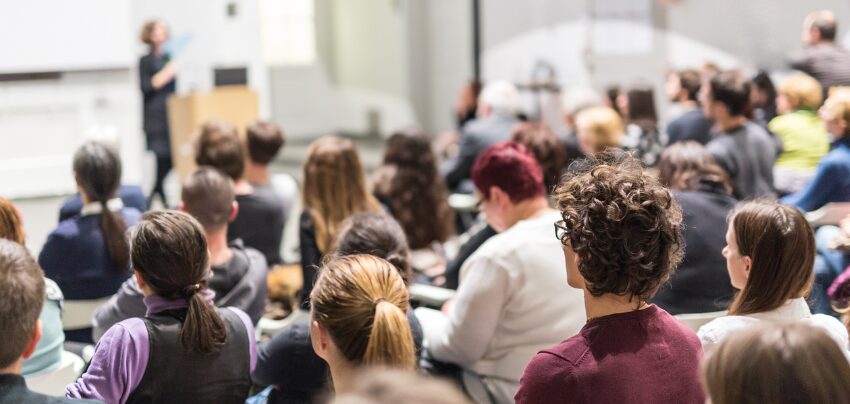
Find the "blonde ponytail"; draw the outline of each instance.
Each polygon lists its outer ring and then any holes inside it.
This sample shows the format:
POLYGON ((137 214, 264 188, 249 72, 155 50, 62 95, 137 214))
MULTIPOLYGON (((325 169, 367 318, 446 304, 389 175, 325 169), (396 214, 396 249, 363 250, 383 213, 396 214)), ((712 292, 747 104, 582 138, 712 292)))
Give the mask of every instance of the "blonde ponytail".
POLYGON ((380 300, 375 306, 375 312, 370 334, 363 360, 364 364, 368 366, 380 366, 404 369, 415 369, 415 351, 412 334, 407 316, 401 308, 385 300, 380 300))
POLYGON ((401 276, 393 265, 383 259, 368 255, 351 255, 333 258, 325 264, 311 294, 313 320, 318 322, 327 329, 331 337, 347 360, 356 366, 379 366, 410 370, 415 368, 415 353, 412 334, 406 313, 409 306, 407 289, 401 276))

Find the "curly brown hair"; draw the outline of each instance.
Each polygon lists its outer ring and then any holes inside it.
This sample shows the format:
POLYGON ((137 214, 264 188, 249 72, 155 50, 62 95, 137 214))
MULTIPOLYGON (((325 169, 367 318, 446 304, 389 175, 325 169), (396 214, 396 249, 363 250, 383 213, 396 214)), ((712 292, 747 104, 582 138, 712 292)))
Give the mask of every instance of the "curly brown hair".
POLYGON ((387 141, 383 164, 374 174, 374 193, 378 199, 387 205, 407 236, 411 249, 419 249, 428 247, 434 242, 444 242, 454 234, 454 213, 448 204, 448 192, 443 178, 438 174, 436 160, 428 136, 418 129, 409 128, 395 132, 387 141))
POLYGON ((670 191, 662 186, 657 179, 644 171, 639 161, 629 154, 616 149, 599 153, 593 158, 571 165, 554 194, 568 232, 562 238, 562 243, 569 244, 579 258, 578 269, 585 280, 587 290, 594 296, 613 294, 648 300, 671 275, 683 257, 682 226, 682 211, 670 191))

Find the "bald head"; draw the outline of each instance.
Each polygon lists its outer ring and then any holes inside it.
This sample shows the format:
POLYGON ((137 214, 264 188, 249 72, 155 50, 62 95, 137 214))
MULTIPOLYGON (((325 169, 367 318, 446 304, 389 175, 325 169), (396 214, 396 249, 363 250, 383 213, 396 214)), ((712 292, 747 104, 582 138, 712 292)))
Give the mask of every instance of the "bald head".
POLYGON ((806 44, 815 45, 821 43, 834 41, 837 31, 837 23, 834 12, 828 10, 819 10, 811 13, 805 18, 803 29, 803 40, 806 44))

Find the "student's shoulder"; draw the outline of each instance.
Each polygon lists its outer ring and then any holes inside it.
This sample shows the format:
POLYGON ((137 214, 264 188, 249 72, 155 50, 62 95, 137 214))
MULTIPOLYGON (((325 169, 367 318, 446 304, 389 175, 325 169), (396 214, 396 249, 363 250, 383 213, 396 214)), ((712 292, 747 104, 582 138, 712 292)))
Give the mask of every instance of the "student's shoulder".
POLYGON ((572 373, 576 368, 582 364, 591 351, 583 334, 580 332, 576 335, 571 337, 552 347, 539 351, 534 357, 532 361, 540 368, 561 373, 572 373))
POLYGON ((703 345, 720 343, 726 336, 735 331, 757 324, 759 320, 746 316, 730 315, 717 318, 700 327, 697 334, 703 345))

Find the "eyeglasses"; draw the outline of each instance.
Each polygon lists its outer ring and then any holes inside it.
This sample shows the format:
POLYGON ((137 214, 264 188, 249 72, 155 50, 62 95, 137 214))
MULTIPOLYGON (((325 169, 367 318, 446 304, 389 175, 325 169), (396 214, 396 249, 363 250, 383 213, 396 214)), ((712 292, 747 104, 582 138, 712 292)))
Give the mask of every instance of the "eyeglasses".
POLYGON ((565 244, 569 235, 569 230, 566 226, 564 220, 561 220, 554 223, 555 232, 556 238, 564 244, 565 244))

